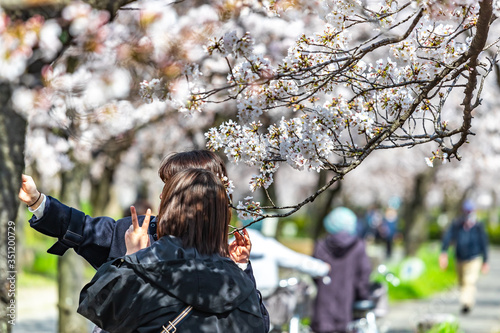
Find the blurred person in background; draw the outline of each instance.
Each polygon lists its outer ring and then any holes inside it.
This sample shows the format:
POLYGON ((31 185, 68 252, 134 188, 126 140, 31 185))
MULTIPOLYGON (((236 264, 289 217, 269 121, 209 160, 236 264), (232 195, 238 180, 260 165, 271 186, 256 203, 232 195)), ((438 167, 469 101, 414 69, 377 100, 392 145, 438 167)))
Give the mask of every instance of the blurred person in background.
POLYGON ((330 270, 330 266, 323 261, 301 253, 296 252, 287 247, 272 237, 264 236, 261 231, 264 221, 259 221, 246 228, 251 240, 252 246, 252 250, 250 254, 250 259, 252 263, 253 271, 257 286, 264 298, 269 298, 278 287, 279 283, 279 268, 286 268, 293 269, 311 276, 312 278, 326 276, 330 270))
POLYGON ((383 215, 380 208, 379 204, 372 204, 366 212, 361 224, 363 228, 358 228, 358 235, 362 238, 369 240, 373 240, 379 238, 378 230, 383 222, 383 215))
POLYGON ((385 209, 383 218, 382 223, 379 228, 380 239, 381 238, 385 244, 385 250, 386 259, 390 259, 392 255, 393 249, 393 241, 397 230, 398 220, 398 213, 396 209, 390 206, 385 209))
POLYGON ((356 236, 356 230, 357 216, 349 209, 344 207, 336 207, 324 218, 324 227, 329 234, 316 244, 313 256, 329 264, 331 269, 327 277, 315 280, 318 289, 311 324, 312 331, 320 333, 345 332, 348 324, 353 318, 353 305, 356 300, 369 299, 370 295, 369 281, 371 270, 371 264, 366 252, 364 241, 356 236))
POLYGON ((270 322, 274 332, 280 332, 283 325, 291 324, 295 316, 303 317, 309 315, 310 301, 309 284, 300 278, 295 276, 291 279, 281 279, 279 273, 281 268, 290 269, 308 275, 313 278, 326 276, 330 270, 330 266, 324 262, 307 255, 293 251, 272 237, 265 236, 262 232, 263 224, 269 221, 264 220, 255 223, 246 228, 251 240, 251 247, 250 258, 257 287, 262 294, 264 303, 269 313, 270 322), (288 284, 293 279, 293 285, 288 284), (280 286, 280 282, 287 282, 280 286))
POLYGON ((453 221, 443 237, 441 253, 439 257, 439 264, 442 269, 446 269, 448 265, 448 256, 447 251, 450 244, 454 244, 455 250, 456 269, 460 293, 461 312, 465 314, 469 313, 475 303, 476 285, 480 272, 485 274, 489 271, 488 258, 488 238, 483 225, 477 218, 475 202, 467 199, 462 205, 462 214, 453 221))

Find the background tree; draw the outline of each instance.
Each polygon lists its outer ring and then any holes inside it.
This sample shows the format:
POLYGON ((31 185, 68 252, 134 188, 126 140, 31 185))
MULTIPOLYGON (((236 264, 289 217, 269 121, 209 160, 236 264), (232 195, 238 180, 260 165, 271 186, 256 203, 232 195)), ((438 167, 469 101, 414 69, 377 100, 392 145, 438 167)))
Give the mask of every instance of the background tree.
MULTIPOLYGON (((270 196, 269 215, 288 216, 313 200, 360 165, 375 151, 433 143, 439 147, 428 160, 459 158, 458 150, 470 136, 472 111, 479 106, 484 77, 495 68, 495 53, 485 53, 496 45, 490 38, 490 23, 495 23, 492 0, 431 3, 424 1, 370 3, 326 0, 321 2, 255 1, 185 1, 159 6, 157 1, 124 1, 72 2, 66 7, 58 3, 32 8, 20 7, 4 10, 0 34, 5 47, 0 78, 8 93, 5 105, 27 120, 26 162, 40 173, 43 186, 48 189, 61 172, 88 167, 96 211, 104 210, 110 196, 109 185, 126 155, 142 156, 141 163, 155 169, 162 155, 174 147, 203 146, 206 139, 210 148, 223 150, 231 162, 245 162, 259 172, 249 180, 251 191, 269 187, 280 164, 288 163, 295 170, 325 171, 330 177, 317 188, 311 188, 294 202, 270 196), (454 90, 460 92, 462 105, 452 98, 454 90), (458 122, 448 120, 459 113, 458 122)), ((259 204, 250 199, 234 205, 245 211, 258 212, 259 204)), ((247 195, 249 190, 240 185, 237 194, 247 195)), ((12 178, 18 183, 22 169, 16 169, 17 176, 12 178)), ((21 160, 19 156, 9 155, 8 161, 21 160)), ((18 152, 24 151, 21 141, 18 152)))
MULTIPOLYGON (((39 184, 47 191, 57 191, 60 186, 63 198, 70 194, 65 189, 77 179, 70 181, 68 176, 76 170, 87 170, 91 175, 89 200, 95 213, 103 213, 109 202, 111 181, 125 151, 135 142, 137 133, 141 136, 142 156, 148 156, 157 166, 164 153, 175 147, 174 140, 192 143, 191 147, 203 147, 203 132, 213 121, 214 113, 207 113, 194 118, 192 122, 184 125, 173 112, 178 105, 168 101, 143 101, 137 98, 142 80, 160 77, 141 89, 147 95, 147 89, 160 85, 175 91, 175 83, 185 63, 203 59, 205 55, 191 51, 192 46, 206 41, 209 33, 228 20, 237 21, 239 13, 245 6, 233 8, 230 1, 207 6, 204 2, 197 2, 193 9, 192 3, 182 2, 173 6, 158 6, 158 2, 140 1, 129 7, 122 7, 131 1, 92 3, 56 1, 33 7, 26 3, 15 3, 10 7, 4 6, 2 17, 5 24, 1 30, 5 56, 1 81, 10 89, 5 95, 8 99, 7 106, 27 120, 27 144, 25 150, 21 139, 18 159, 24 150, 27 162, 41 177, 39 184), (195 26, 191 24, 193 17, 201 24, 195 26)), ((60 272, 61 290, 79 290, 78 280, 60 272)), ((23 167, 17 167, 16 174, 11 189, 17 187, 23 167)), ((61 323, 75 322, 68 317, 62 318, 70 311, 61 311, 61 323)), ((61 324, 59 331, 84 329, 61 324)), ((61 261, 60 267, 70 267, 78 264, 61 261)), ((5 161, 13 160, 17 157, 12 153, 5 161)), ((275 51, 280 38, 274 37, 275 51)), ((75 207, 80 203, 68 199, 75 207)), ((62 302, 59 309, 67 309, 62 302)), ((15 135, 22 133, 19 126, 15 135)), ((78 195, 81 202, 87 200, 78 195)), ((215 68, 214 76, 220 75, 215 68)), ((63 294, 60 299, 68 299, 63 294)))
MULTIPOLYGON (((290 206, 273 205, 265 208, 286 211, 278 216, 292 214, 354 169, 375 150, 408 147, 435 141, 439 147, 428 160, 429 164, 436 159, 448 160, 460 157, 458 150, 466 141, 471 132, 472 111, 480 105, 484 77, 492 71, 495 58, 489 60, 483 50, 492 46, 487 44, 490 24, 494 19, 492 2, 468 3, 423 3, 419 6, 411 6, 411 2, 364 7, 355 2, 324 1, 324 18, 327 24, 324 31, 313 36, 302 36, 290 50, 288 56, 275 66, 262 56, 253 53, 251 36, 246 34, 239 38, 235 32, 215 40, 208 47, 208 53, 222 53, 230 64, 227 85, 214 89, 204 90, 199 73, 193 72, 191 77, 194 89, 191 99, 186 105, 186 111, 200 110, 205 103, 236 100, 238 108, 238 122, 231 120, 207 132, 208 146, 216 150, 223 150, 232 162, 241 162, 260 167, 260 174, 251 179, 251 188, 268 187, 279 164, 285 162, 300 170, 331 170, 334 174, 326 185, 297 204, 290 206), (279 113, 280 119, 274 124, 265 127, 259 118, 272 112, 279 113), (447 121, 447 110, 460 110, 461 120, 456 126, 447 121), (449 96, 457 89, 462 93, 461 107, 457 108, 449 96), (390 56, 371 64, 368 59, 381 54, 390 56)), ((257 204, 250 201, 242 204, 238 207, 251 212, 257 204)))

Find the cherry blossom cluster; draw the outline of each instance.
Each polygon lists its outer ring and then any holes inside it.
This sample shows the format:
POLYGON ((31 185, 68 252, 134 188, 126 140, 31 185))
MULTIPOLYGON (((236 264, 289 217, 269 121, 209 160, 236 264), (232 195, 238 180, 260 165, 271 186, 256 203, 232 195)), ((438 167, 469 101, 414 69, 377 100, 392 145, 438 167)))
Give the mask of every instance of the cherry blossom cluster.
POLYGON ((333 28, 334 30, 339 31, 343 30, 356 13, 356 9, 362 8, 361 7, 362 2, 357 0, 346 1, 340 0, 325 0, 320 2, 320 6, 318 11, 321 18, 333 28))
POLYGON ((47 60, 51 60, 61 48, 62 44, 59 39, 61 29, 54 19, 46 21, 40 16, 35 16, 24 22, 11 20, 0 7, 0 46, 0 80, 4 80, 14 82, 25 72, 30 60, 33 57, 40 57, 47 60))
POLYGON ((263 137, 256 131, 263 125, 260 123, 251 123, 247 125, 240 125, 231 120, 221 125, 219 129, 212 128, 204 135, 207 139, 207 148, 214 150, 224 149, 225 154, 235 163, 242 161, 251 165, 255 165, 261 162, 266 157, 266 143, 263 137))
POLYGON ((249 184, 250 186, 250 191, 255 192, 255 190, 259 188, 263 188, 267 189, 274 181, 273 176, 277 170, 279 166, 279 164, 272 161, 267 161, 261 165, 260 170, 260 174, 252 176, 249 184))
POLYGON ((446 164, 448 160, 448 154, 438 150, 434 152, 432 152, 433 156, 431 157, 425 157, 424 159, 427 166, 432 168, 434 165, 434 161, 437 160, 441 160, 443 164, 446 164))
POLYGON ((62 13, 62 18, 70 23, 69 32, 74 38, 77 45, 87 52, 100 52, 104 48, 104 44, 110 33, 107 24, 109 20, 110 16, 109 12, 100 10, 93 9, 89 4, 80 2, 74 2, 65 7, 62 13))
POLYGON ((228 178, 227 176, 222 176, 221 179, 223 183, 225 188, 228 195, 231 195, 234 191, 235 186, 234 185, 233 181, 228 178))
POLYGON ((140 89, 139 93, 142 99, 148 103, 152 103, 155 96, 159 101, 164 101, 167 99, 166 92, 167 90, 164 88, 160 79, 152 79, 151 81, 143 80, 140 84, 140 89))
POLYGON ((238 218, 243 221, 248 220, 254 220, 260 216, 261 216, 263 212, 260 206, 260 202, 255 202, 251 196, 249 196, 244 198, 244 201, 239 201, 237 206, 236 208, 238 211, 238 218))
POLYGON ((247 33, 239 39, 237 36, 237 32, 233 30, 227 33, 221 38, 218 39, 214 38, 206 47, 207 53, 210 55, 217 51, 224 56, 234 55, 236 57, 247 57, 251 55, 253 51, 253 46, 254 42, 249 33, 247 33))
MULTIPOLYGON (((362 10, 360 1, 322 1, 319 13, 326 23, 324 30, 311 36, 301 36, 282 61, 275 65, 259 54, 242 56, 232 47, 240 41, 233 32, 213 41, 208 48, 210 54, 217 50, 224 56, 241 59, 230 68, 226 86, 228 95, 236 101, 239 122, 228 121, 206 133, 208 148, 224 151, 230 160, 260 166, 262 172, 251 179, 250 190, 269 186, 275 168, 265 169, 267 161, 286 162, 296 169, 319 170, 355 161, 365 145, 375 136, 387 130, 400 118, 416 111, 415 118, 427 119, 430 123, 437 119, 429 107, 433 102, 423 98, 416 106, 417 97, 431 80, 449 68, 466 53, 472 40, 466 32, 476 25, 479 6, 476 2, 437 3, 430 1, 415 3, 383 2, 377 5, 370 1, 369 10, 362 10), (265 114, 272 119, 271 110, 277 116, 270 125, 263 127, 259 121, 265 114), (359 31, 371 35, 368 42, 360 42, 359 31), (407 37, 390 41, 391 37, 406 33, 407 37), (407 32, 408 27, 400 22, 414 22, 414 26, 407 32)), ((427 132, 427 127, 405 123, 403 134, 390 139, 392 144, 401 144, 427 132)), ((208 102, 213 95, 205 93, 196 96, 208 102)), ((455 72, 451 70, 443 81, 456 79, 455 72)), ((446 132, 445 122, 439 122, 436 128, 446 132)), ((435 154, 433 158, 447 159, 447 155, 435 154)))

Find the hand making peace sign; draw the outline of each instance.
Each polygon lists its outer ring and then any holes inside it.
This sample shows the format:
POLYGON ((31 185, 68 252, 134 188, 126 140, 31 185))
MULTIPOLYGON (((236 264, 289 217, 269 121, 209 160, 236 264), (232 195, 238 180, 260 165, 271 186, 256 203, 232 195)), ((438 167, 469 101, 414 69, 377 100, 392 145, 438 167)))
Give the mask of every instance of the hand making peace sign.
POLYGON ((150 245, 149 240, 148 230, 151 214, 151 209, 147 210, 145 219, 144 220, 142 226, 139 226, 136 210, 134 206, 131 206, 130 208, 132 220, 132 224, 125 234, 125 241, 127 250, 126 255, 129 255, 149 246, 150 245))

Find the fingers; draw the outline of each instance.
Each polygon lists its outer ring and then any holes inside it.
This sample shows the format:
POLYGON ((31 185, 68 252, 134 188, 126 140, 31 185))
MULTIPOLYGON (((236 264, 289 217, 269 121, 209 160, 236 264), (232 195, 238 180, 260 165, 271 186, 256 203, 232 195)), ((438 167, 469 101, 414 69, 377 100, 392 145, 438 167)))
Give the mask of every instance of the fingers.
POLYGON ((31 176, 30 176, 23 174, 22 175, 22 182, 25 183, 31 182, 35 183, 34 182, 31 176))
POLYGON ((239 246, 243 246, 249 249, 251 248, 251 244, 250 237, 246 229, 246 228, 241 230, 241 234, 240 232, 235 232, 235 236, 236 240, 237 241, 239 246))
POLYGON ((146 214, 145 218, 141 227, 142 230, 147 233, 147 229, 148 231, 151 215, 151 209, 148 208, 146 214))
POLYGON ((243 229, 244 239, 246 245, 251 247, 251 244, 250 237, 246 229, 243 229))
POLYGON ((39 196, 40 193, 37 191, 36 186, 32 178, 33 177, 27 176, 29 175, 22 174, 22 182, 21 186, 19 190, 18 197, 21 201, 28 205, 32 204, 39 196))
POLYGON ((134 206, 130 206, 130 209, 132 221, 133 230, 139 229, 139 227, 137 215, 136 210, 134 206))
POLYGON ((241 235, 239 230, 237 228, 233 233, 235 237, 236 242, 240 243, 239 242, 243 239, 243 236, 241 235))
POLYGON ((139 224, 137 213, 137 212, 134 206, 130 207, 131 214, 132 224, 130 227, 130 232, 137 232, 145 234, 147 234, 151 217, 151 209, 147 209, 146 215, 141 226, 139 224))

